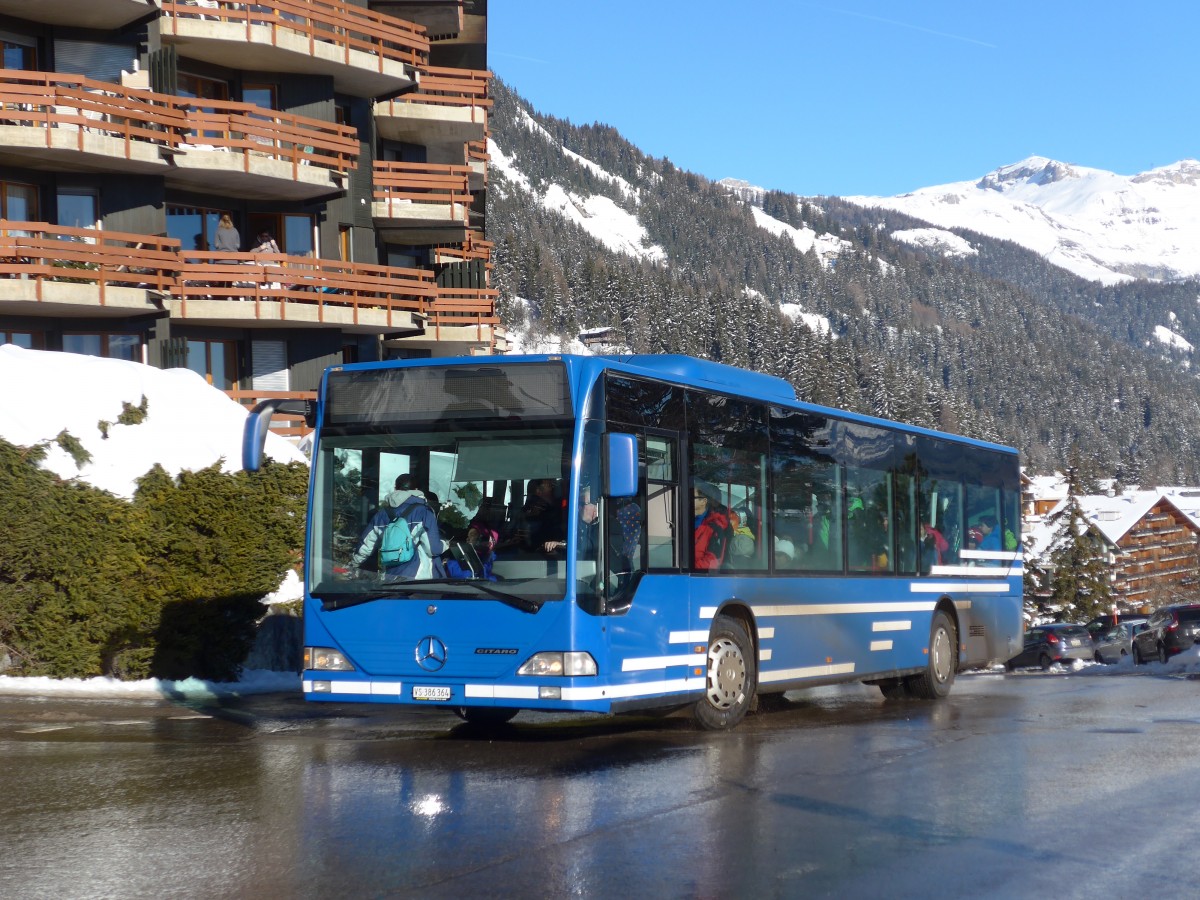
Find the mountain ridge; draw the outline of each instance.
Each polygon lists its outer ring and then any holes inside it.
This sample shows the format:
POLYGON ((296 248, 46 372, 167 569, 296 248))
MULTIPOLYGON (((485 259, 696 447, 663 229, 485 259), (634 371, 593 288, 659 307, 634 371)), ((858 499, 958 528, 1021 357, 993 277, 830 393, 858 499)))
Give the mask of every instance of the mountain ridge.
POLYGON ((1127 177, 1034 155, 1018 162, 1000 167, 975 180, 935 185, 891 197, 848 196, 841 199, 864 206, 902 212, 947 229, 963 228, 1023 245, 1078 276, 1108 285, 1138 279, 1177 281, 1200 277, 1200 160, 1186 159, 1127 177))

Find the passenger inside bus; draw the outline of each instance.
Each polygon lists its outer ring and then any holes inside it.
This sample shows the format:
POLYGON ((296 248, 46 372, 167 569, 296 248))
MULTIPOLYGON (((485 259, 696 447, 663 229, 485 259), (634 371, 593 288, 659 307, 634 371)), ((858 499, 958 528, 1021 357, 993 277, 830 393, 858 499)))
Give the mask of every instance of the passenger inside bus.
POLYGON ((732 530, 727 510, 720 502, 720 494, 715 485, 697 479, 693 490, 694 512, 694 552, 695 568, 703 570, 715 570, 720 568, 724 561, 731 540, 732 530))
POLYGON ((527 499, 515 522, 510 523, 510 530, 497 546, 498 551, 511 550, 533 552, 541 552, 548 543, 562 541, 565 537, 562 502, 558 495, 556 479, 540 478, 530 481, 527 499))

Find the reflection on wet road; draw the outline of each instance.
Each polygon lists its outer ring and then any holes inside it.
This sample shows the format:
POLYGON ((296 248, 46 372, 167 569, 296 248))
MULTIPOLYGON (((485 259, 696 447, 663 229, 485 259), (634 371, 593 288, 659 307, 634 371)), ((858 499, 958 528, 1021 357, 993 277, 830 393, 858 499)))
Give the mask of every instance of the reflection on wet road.
POLYGON ((1018 896, 1042 891, 1044 866, 1063 867, 1055 897, 1093 896, 1097 892, 1179 892, 1174 876, 1193 872, 1191 840, 1199 828, 1200 682, 1156 677, 1082 678, 983 675, 961 677, 950 700, 940 703, 884 702, 876 689, 856 686, 791 694, 784 709, 750 717, 737 732, 695 732, 686 718, 539 718, 524 714, 500 732, 477 732, 443 711, 306 705, 297 697, 257 697, 206 708, 147 702, 0 700, 0 739, 6 759, 0 778, 6 816, 0 895, 7 897, 248 897, 534 896, 663 897, 825 896, 858 897, 1018 896))

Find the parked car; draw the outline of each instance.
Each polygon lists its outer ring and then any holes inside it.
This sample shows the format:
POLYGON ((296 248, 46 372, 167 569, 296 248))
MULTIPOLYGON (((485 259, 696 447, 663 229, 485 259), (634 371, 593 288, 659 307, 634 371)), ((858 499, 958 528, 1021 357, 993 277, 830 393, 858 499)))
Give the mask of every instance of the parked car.
POLYGON ((1134 635, 1147 627, 1147 618, 1141 617, 1135 619, 1123 621, 1114 626, 1110 626, 1107 631, 1100 631, 1093 636, 1094 648, 1094 658, 1096 662, 1108 664, 1117 663, 1131 655, 1134 635))
POLYGON ((1146 614, 1138 613, 1125 613, 1116 615, 1104 615, 1093 618, 1085 625, 1094 642, 1101 636, 1110 631, 1115 625, 1126 622, 1144 622, 1148 619, 1146 614))
POLYGON ((1134 636, 1133 654, 1135 662, 1139 664, 1154 659, 1165 663, 1170 657, 1178 654, 1200 642, 1200 603, 1182 603, 1167 606, 1153 612, 1149 617, 1146 628, 1134 636))
POLYGON ((1006 670, 1011 671, 1017 668, 1039 666, 1045 671, 1056 663, 1072 663, 1076 661, 1091 661, 1094 656, 1094 647, 1089 633, 1082 624, 1053 623, 1031 627, 1026 630, 1023 650, 1006 662, 1006 670))

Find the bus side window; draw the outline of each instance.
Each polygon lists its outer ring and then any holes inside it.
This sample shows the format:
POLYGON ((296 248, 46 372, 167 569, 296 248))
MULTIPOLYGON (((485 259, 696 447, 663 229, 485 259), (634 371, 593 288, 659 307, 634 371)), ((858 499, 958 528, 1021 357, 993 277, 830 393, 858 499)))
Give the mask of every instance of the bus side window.
POLYGON ((676 452, 674 441, 660 437, 648 436, 645 443, 646 465, 646 483, 645 514, 643 518, 643 527, 646 533, 647 561, 649 568, 677 568, 676 545, 676 522, 678 505, 676 452))

